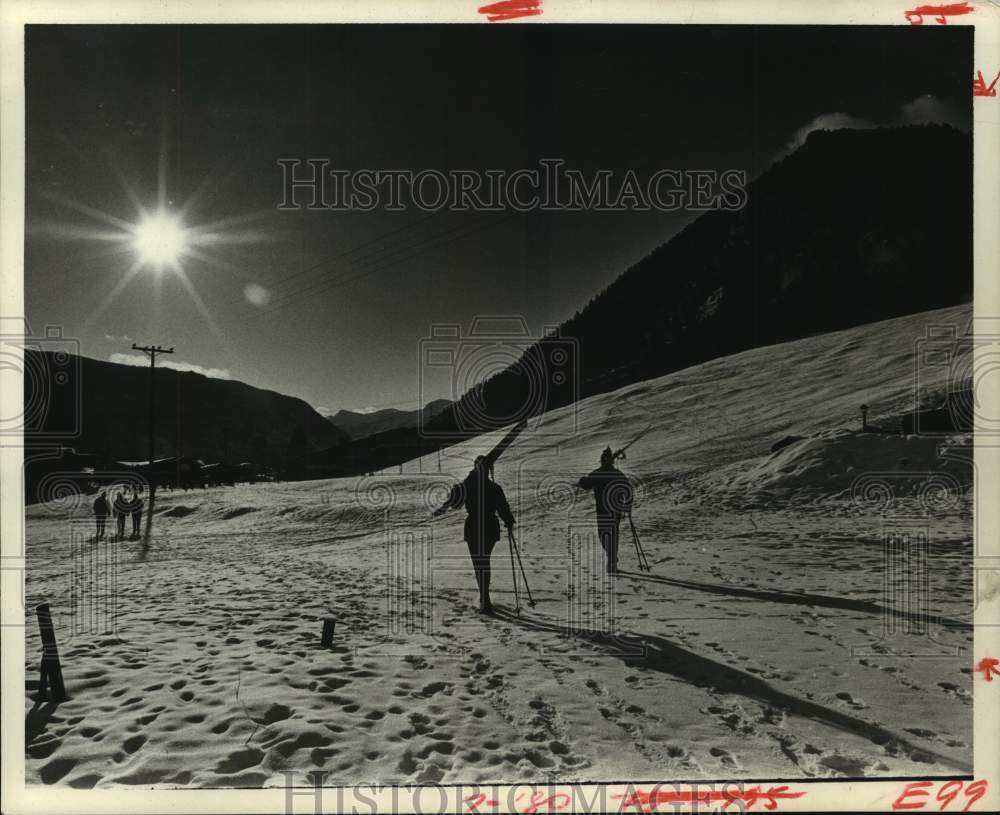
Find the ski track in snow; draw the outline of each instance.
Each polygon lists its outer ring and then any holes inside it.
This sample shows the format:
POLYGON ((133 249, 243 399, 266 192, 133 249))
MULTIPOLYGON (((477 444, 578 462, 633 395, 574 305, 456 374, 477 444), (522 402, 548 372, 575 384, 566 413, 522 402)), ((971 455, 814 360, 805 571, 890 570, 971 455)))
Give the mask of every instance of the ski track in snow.
MULTIPOLYGON (((26 615, 26 766, 28 782, 84 788, 122 785, 216 787, 279 785, 321 769, 329 782, 485 782, 705 779, 926 775, 966 771, 971 761, 971 631, 966 626, 971 606, 971 497, 967 493, 930 514, 930 609, 952 625, 931 624, 933 639, 903 634, 881 643, 883 620, 907 621, 882 597, 882 516, 843 494, 802 489, 799 459, 771 457, 769 445, 788 433, 808 435, 853 424, 861 401, 891 413, 912 391, 912 348, 926 324, 968 320, 967 307, 904 318, 737 355, 596 397, 546 416, 543 428, 524 432, 497 464, 496 476, 510 497, 536 607, 514 614, 509 554, 503 540, 492 557, 495 618, 480 618, 458 511, 421 526, 438 485, 463 474, 489 437, 444 451, 444 473, 420 474, 414 461, 395 476, 158 493, 153 540, 119 544, 116 632, 79 617, 72 631, 70 527, 92 534, 89 506, 58 502, 27 508, 27 608, 48 600, 54 613, 69 702, 33 706, 40 642, 32 612, 26 615), (566 487, 593 467, 604 444, 620 447, 656 419, 660 423, 629 450, 623 469, 643 486, 635 517, 653 572, 640 574, 626 525, 620 540, 622 569, 614 596, 615 631, 566 629, 567 610, 585 605, 597 617, 611 610, 596 573, 572 571, 570 533, 591 534, 593 505, 566 487), (391 601, 399 615, 432 621, 412 632, 387 630, 387 574, 394 557, 409 560, 413 591, 391 601), (333 649, 318 647, 324 617, 338 621, 333 649), (739 478, 752 470, 774 487, 756 491, 739 478), (933 655, 892 656, 886 647, 933 655)), ((79 584, 84 610, 102 604, 90 586, 79 584)), ((905 495, 898 511, 911 518, 922 509, 905 495)), ((855 445, 837 435, 823 444, 855 445)))

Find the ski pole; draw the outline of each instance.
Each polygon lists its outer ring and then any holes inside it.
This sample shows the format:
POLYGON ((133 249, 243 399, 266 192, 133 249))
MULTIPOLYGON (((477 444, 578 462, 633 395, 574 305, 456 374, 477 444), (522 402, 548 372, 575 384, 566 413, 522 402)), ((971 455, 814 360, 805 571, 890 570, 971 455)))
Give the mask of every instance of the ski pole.
POLYGON ((511 564, 515 601, 515 611, 518 616, 520 615, 519 591, 514 559, 514 542, 512 534, 508 528, 508 532, 511 560, 511 564))
POLYGON ((628 521, 629 525, 632 529, 632 539, 635 544, 635 553, 639 560, 639 569, 645 572, 651 571, 646 553, 642 547, 642 543, 639 539, 639 534, 636 530, 635 523, 632 519, 631 511, 628 516, 628 521))
POLYGON ((536 604, 532 597, 518 547, 514 538, 512 530, 508 528, 509 539, 513 550, 516 554, 518 563, 525 586, 528 597, 528 605, 533 608, 536 604))
POLYGON ((650 572, 651 568, 645 553, 643 549, 632 518, 631 512, 627 512, 633 538, 636 549, 640 570, 650 572))
MULTIPOLYGON (((635 530, 633 525, 632 530, 631 530, 636 551, 639 569, 642 571, 647 571, 648 567, 644 560, 643 553, 635 530)), ((630 523, 631 525, 631 518, 630 523)))
POLYGON ((630 524, 636 545, 636 546, 641 558, 643 569, 647 572, 651 572, 651 567, 649 563, 648 558, 642 545, 630 513, 629 515, 630 524))

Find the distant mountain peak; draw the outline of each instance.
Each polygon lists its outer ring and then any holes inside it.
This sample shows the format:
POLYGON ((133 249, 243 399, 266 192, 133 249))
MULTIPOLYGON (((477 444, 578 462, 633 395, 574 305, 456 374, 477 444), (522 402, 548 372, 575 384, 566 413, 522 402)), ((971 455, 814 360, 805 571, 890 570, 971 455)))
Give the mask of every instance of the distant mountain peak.
MULTIPOLYGON (((417 428, 421 410, 403 410, 390 407, 372 411, 363 411, 342 409, 326 417, 331 423, 344 432, 354 441, 389 430, 404 428, 417 428)), ((451 405, 450 400, 438 399, 428 403, 422 410, 426 419, 436 415, 451 405)))

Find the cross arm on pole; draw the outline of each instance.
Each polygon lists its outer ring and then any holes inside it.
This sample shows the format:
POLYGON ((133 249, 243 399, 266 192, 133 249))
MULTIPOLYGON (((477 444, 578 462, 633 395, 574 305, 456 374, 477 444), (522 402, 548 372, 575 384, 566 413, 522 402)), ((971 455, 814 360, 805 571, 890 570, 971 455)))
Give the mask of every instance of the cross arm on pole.
POLYGON ((132 343, 132 349, 142 351, 153 360, 157 354, 172 354, 174 351, 174 347, 166 348, 157 345, 149 346, 141 346, 135 343, 132 343))

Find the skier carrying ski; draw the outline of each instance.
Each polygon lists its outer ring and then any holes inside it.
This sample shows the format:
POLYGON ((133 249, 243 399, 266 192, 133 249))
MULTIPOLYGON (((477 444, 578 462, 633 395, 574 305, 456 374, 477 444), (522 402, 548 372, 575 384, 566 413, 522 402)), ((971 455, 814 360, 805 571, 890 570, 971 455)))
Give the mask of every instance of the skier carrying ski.
POLYGON ((100 540, 104 538, 107 518, 110 513, 110 507, 104 490, 101 490, 93 505, 96 524, 96 531, 95 540, 100 540))
POLYGON ((464 527, 464 537, 469 548, 480 596, 480 613, 491 614, 493 610, 489 592, 491 574, 490 563, 491 554, 500 537, 499 515, 508 530, 516 523, 502 488, 491 479, 489 462, 485 456, 478 456, 473 468, 463 482, 454 487, 443 505, 432 513, 437 516, 450 509, 464 505, 467 515, 464 527))
POLYGON ((607 557, 607 574, 617 574, 619 524, 623 515, 632 510, 633 492, 631 484, 627 477, 614 466, 614 454, 608 446, 601 454, 599 467, 586 476, 580 479, 577 486, 583 490, 593 490, 595 498, 597 527, 599 539, 607 557))
POLYGON ((140 534, 141 521, 144 507, 144 502, 138 487, 136 488, 129 503, 129 507, 132 524, 132 539, 138 539, 140 534))
POLYGON ((125 535, 125 525, 126 517, 129 512, 129 499, 124 491, 118 491, 113 499, 112 506, 116 521, 117 529, 117 540, 123 540, 125 535))

